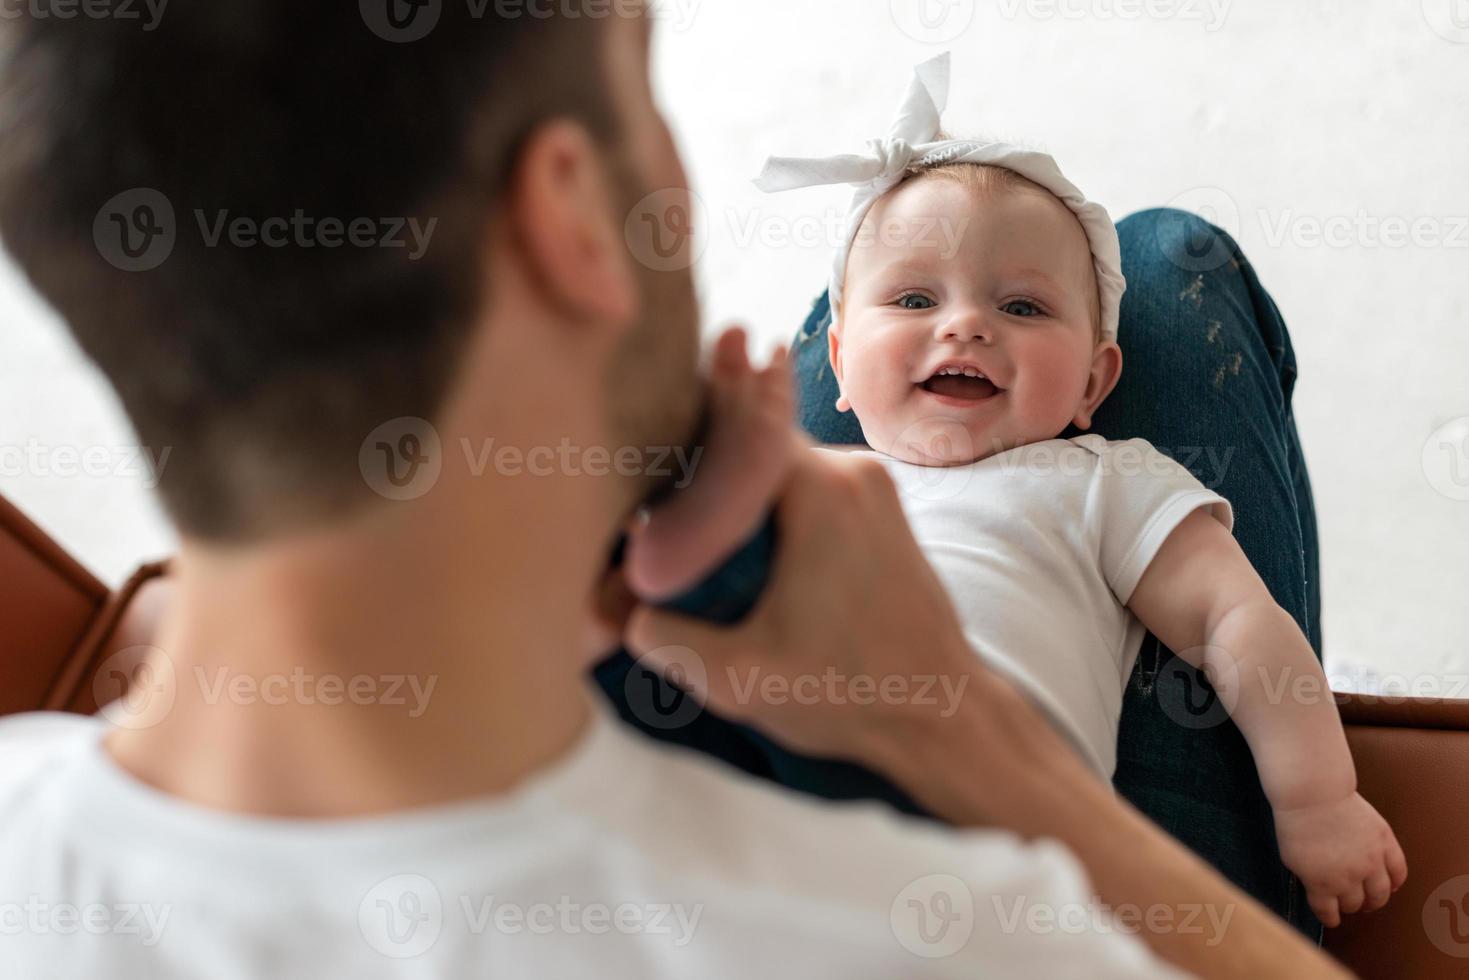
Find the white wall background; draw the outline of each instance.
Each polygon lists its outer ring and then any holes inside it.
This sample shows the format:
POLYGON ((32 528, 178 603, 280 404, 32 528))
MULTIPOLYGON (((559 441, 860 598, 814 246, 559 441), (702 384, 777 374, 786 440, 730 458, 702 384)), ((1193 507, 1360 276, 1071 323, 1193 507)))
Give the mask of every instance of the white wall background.
MULTIPOLYGON (((1469 511, 1469 0, 654 0, 663 14, 656 58, 657 85, 706 211, 699 272, 709 330, 738 319, 767 344, 788 338, 819 291, 846 191, 830 188, 764 198, 748 184, 767 153, 816 154, 860 149, 865 138, 882 135, 914 64, 947 48, 956 58, 948 128, 1038 142, 1056 155, 1070 177, 1117 216, 1168 203, 1200 209, 1239 238, 1292 328, 1301 370, 1295 405, 1316 489, 1321 532, 1328 667, 1338 685, 1418 684, 1422 693, 1469 693, 1469 511)), ((173 545, 136 465, 127 461, 131 438, 110 394, 9 269, 0 265, 0 488, 110 581, 173 545), (58 446, 92 451, 91 475, 55 476, 67 459, 58 446)))

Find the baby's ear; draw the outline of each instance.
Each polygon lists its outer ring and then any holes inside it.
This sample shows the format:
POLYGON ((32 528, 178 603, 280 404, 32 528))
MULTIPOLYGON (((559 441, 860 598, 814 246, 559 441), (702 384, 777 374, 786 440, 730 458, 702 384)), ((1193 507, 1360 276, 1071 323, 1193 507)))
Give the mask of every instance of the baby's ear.
POLYGON ((1097 345, 1093 355, 1090 373, 1082 400, 1073 419, 1073 424, 1084 430, 1089 429, 1095 412, 1114 389, 1120 377, 1122 366, 1122 354, 1116 341, 1108 340, 1097 345))
MULTIPOLYGON (((840 390, 843 379, 840 336, 835 320, 828 327, 829 362, 840 390)), ((840 412, 846 412, 851 410, 851 405, 845 394, 841 393, 835 403, 836 410, 840 412)))

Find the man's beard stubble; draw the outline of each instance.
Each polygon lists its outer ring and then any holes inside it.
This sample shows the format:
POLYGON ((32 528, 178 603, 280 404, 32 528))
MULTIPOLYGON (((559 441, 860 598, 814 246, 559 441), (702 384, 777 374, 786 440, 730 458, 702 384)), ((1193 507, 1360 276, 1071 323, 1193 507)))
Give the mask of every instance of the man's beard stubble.
MULTIPOLYGON (((699 342, 699 306, 691 269, 657 272, 629 253, 637 278, 641 307, 640 315, 613 358, 608 386, 611 403, 608 407, 611 431, 618 446, 634 447, 646 453, 678 449, 692 451, 702 425, 706 396, 705 386, 698 370, 699 342)), ((614 167, 623 208, 616 225, 621 228, 622 218, 648 193, 623 166, 614 167)), ((649 474, 638 489, 635 505, 664 488, 674 476, 649 474)))

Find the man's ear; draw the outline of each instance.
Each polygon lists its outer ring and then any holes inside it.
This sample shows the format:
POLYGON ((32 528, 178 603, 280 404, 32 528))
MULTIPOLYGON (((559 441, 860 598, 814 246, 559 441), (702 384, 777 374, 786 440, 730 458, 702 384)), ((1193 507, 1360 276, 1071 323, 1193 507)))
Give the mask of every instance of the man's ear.
MULTIPOLYGON (((829 362, 840 389, 843 379, 843 371, 840 353, 840 336, 834 320, 828 328, 829 362)), ((844 393, 839 395, 835 405, 838 412, 851 411, 851 404, 844 393)))
POLYGON ((1098 345, 1093 355, 1091 369, 1083 399, 1073 420, 1077 427, 1084 430, 1090 427, 1093 414, 1115 387, 1120 377, 1122 366, 1122 356, 1119 345, 1114 341, 1108 340, 1098 345))
POLYGON ((599 146, 583 126, 568 120, 555 120, 539 126, 524 143, 509 186, 508 210, 514 235, 523 247, 525 260, 535 284, 546 291, 546 301, 563 309, 572 320, 620 324, 633 322, 640 300, 636 278, 622 232, 623 222, 615 213, 619 200, 599 146))

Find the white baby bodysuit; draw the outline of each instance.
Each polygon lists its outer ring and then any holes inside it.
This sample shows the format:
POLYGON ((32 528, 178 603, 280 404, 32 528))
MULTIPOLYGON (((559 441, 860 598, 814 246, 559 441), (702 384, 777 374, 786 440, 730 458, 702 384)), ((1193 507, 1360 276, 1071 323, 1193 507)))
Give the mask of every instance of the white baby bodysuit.
POLYGON ((1025 445, 969 464, 947 468, 914 465, 879 453, 858 451, 882 461, 896 482, 914 535, 952 597, 970 644, 985 661, 1020 685, 1074 741, 1092 766, 1106 778, 1114 772, 1122 695, 1147 631, 1125 606, 1146 568, 1173 529, 1194 509, 1206 508, 1231 531, 1234 517, 1229 503, 1143 439, 1113 442, 1092 434, 1025 445))

